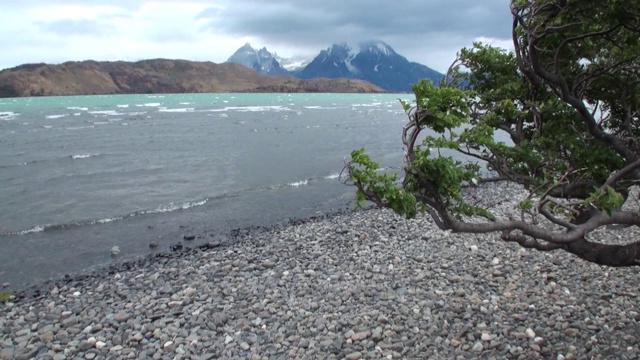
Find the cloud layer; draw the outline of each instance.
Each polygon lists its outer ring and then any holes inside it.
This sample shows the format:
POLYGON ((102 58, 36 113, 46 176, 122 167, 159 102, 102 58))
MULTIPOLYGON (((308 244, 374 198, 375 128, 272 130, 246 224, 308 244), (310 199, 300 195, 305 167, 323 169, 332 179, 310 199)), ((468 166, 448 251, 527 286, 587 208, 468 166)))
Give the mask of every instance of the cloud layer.
POLYGON ((510 48, 510 16, 507 0, 405 0, 401 2, 391 2, 387 0, 327 0, 315 2, 303 2, 295 0, 220 0, 216 2, 201 0, 180 1, 106 0, 24 0, 4 5, 0 17, 5 29, 0 35, 0 46, 5 50, 0 62, 0 69, 35 62, 58 63, 70 60, 134 60, 160 57, 223 62, 238 48, 248 41, 257 48, 265 46, 271 51, 286 56, 304 55, 311 57, 336 42, 356 42, 380 39, 390 44, 398 53, 443 72, 454 59, 458 49, 479 40, 510 48))

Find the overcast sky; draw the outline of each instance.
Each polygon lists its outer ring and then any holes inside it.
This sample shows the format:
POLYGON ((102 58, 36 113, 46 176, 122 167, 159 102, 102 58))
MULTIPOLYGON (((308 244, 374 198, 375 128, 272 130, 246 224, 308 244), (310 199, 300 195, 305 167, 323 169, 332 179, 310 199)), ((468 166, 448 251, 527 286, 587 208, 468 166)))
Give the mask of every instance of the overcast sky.
POLYGON ((35 62, 59 63, 71 60, 139 60, 159 57, 203 61, 224 62, 240 47, 249 42, 255 48, 266 47, 270 51, 286 57, 302 55, 311 58, 334 43, 383 40, 408 59, 424 64, 442 72, 446 70, 460 48, 479 40, 503 47, 511 47, 511 20, 507 0, 250 0, 154 0, 2 0, 0 7, 0 50, 0 69, 35 62))

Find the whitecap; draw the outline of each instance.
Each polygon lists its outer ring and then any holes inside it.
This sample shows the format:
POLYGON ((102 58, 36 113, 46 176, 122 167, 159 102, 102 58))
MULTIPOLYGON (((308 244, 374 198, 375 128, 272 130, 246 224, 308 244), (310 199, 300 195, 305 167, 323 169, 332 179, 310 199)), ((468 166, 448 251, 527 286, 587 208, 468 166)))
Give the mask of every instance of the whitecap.
POLYGON ((290 108, 283 106, 275 105, 273 106, 234 106, 215 109, 209 109, 203 111, 216 112, 234 111, 243 112, 256 112, 277 111, 275 112, 284 111, 291 111, 290 108))
POLYGON ((171 109, 165 108, 159 108, 158 110, 159 112, 178 113, 193 112, 194 110, 194 108, 175 108, 171 109))
POLYGON ((101 115, 114 116, 125 115, 124 113, 120 113, 114 110, 100 110, 98 111, 89 111, 88 113, 92 114, 93 115, 101 115))
POLYGON ((92 157, 101 156, 98 154, 80 154, 76 155, 71 155, 70 157, 73 159, 84 159, 92 157))
POLYGON ((309 184, 308 183, 308 180, 303 180, 299 181, 293 182, 286 184, 289 186, 294 187, 298 187, 309 184))
POLYGON ((154 209, 139 212, 139 214, 150 214, 163 213, 170 212, 178 210, 185 210, 194 207, 201 206, 207 203, 208 199, 199 201, 182 203, 183 204, 177 204, 171 203, 167 205, 162 205, 154 209))
POLYGON ((324 177, 326 179, 332 180, 334 179, 338 179, 340 175, 339 173, 335 173, 324 177))
POLYGON ((129 104, 117 104, 116 106, 119 108, 128 108, 129 106, 129 104))
POLYGON ((66 108, 69 110, 75 110, 86 111, 89 109, 86 107, 71 106, 66 108))
POLYGON ((52 115, 46 115, 45 118, 49 119, 53 119, 62 118, 68 115, 69 114, 56 114, 52 115))
POLYGON ((161 103, 145 103, 143 104, 142 105, 142 106, 149 107, 157 107, 161 105, 161 103))
POLYGON ((113 218, 110 218, 100 219, 96 221, 96 223, 103 224, 104 224, 116 221, 122 219, 122 217, 117 217, 113 218))
POLYGON ((27 234, 43 232, 46 229, 42 226, 36 226, 30 229, 18 232, 18 235, 27 235, 27 234))
POLYGON ((0 111, 0 120, 11 120, 15 119, 18 114, 11 111, 0 111))

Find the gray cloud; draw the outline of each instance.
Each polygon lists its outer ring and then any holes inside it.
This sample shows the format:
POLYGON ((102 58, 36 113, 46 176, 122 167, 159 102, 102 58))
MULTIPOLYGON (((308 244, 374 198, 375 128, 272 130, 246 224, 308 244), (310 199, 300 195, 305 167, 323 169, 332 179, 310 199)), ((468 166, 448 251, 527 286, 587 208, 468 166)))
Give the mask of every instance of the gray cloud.
POLYGON ((400 2, 392 2, 385 0, 358 1, 328 0, 313 2, 302 2, 294 0, 278 0, 267 3, 259 1, 246 0, 237 2, 225 10, 217 12, 215 19, 211 24, 211 31, 224 31, 237 36, 256 36, 267 42, 281 42, 327 46, 334 42, 379 39, 397 40, 407 37, 415 42, 428 41, 428 36, 436 34, 470 38, 479 36, 494 37, 509 37, 510 15, 507 2, 503 0, 430 0, 407 0, 400 2))
POLYGON ((124 57, 142 58, 157 57, 176 57, 223 62, 238 48, 250 39, 254 47, 267 47, 270 51, 285 55, 299 55, 312 56, 336 42, 355 43, 370 40, 383 40, 408 59, 422 63, 444 72, 459 49, 482 37, 506 40, 511 36, 511 20, 507 0, 349 0, 302 1, 298 0, 188 0, 184 2, 173 0, 22 0, 7 2, 0 13, 0 18, 7 26, 8 31, 0 35, 0 47, 13 49, 0 60, 0 68, 17 65, 22 62, 45 61, 58 57, 80 60, 85 58, 108 59, 124 57), (75 41, 66 41, 70 35, 75 41))

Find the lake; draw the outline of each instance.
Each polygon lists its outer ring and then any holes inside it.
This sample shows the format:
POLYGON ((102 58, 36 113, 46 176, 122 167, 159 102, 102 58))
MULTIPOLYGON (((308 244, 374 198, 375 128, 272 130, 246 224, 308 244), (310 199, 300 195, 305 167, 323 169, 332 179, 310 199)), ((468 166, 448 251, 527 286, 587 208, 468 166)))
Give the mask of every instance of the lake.
POLYGON ((289 219, 328 214, 350 208, 354 200, 354 188, 343 185, 337 178, 352 149, 363 147, 386 169, 402 166, 403 151, 399 133, 407 119, 397 98, 412 99, 410 94, 156 94, 19 98, 0 98, 0 283, 10 282, 12 287, 18 287, 150 252, 149 243, 158 242, 160 250, 168 250, 169 245, 181 241, 184 234, 207 234, 205 241, 224 235, 231 229, 282 224, 289 219), (114 259, 109 252, 114 245, 121 249, 121 255, 114 259))

